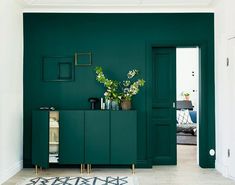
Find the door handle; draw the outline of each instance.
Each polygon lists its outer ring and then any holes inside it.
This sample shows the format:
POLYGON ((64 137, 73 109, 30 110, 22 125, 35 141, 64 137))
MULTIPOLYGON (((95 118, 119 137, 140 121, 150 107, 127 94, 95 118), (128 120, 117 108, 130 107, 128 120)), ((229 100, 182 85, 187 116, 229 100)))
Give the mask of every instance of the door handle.
POLYGON ((172 107, 175 108, 176 108, 175 102, 174 101, 172 107))

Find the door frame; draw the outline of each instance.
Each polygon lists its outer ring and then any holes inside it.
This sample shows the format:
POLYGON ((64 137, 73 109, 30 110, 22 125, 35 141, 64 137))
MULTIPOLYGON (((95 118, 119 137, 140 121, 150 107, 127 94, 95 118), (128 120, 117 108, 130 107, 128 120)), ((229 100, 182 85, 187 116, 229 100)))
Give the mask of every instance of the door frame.
POLYGON ((198 47, 199 49, 199 112, 199 125, 199 166, 203 168, 215 168, 215 155, 211 156, 208 152, 212 149, 216 150, 215 149, 215 100, 214 61, 214 45, 210 49, 206 41, 198 41, 168 40, 161 40, 159 41, 146 41, 146 82, 146 94, 147 126, 147 133, 148 137, 147 139, 148 149, 147 153, 148 157, 148 161, 151 165, 153 156, 152 148, 154 147, 152 143, 151 121, 152 111, 151 113, 152 99, 152 48, 159 47, 159 48, 170 47, 198 47), (211 53, 209 56, 209 52, 211 53))

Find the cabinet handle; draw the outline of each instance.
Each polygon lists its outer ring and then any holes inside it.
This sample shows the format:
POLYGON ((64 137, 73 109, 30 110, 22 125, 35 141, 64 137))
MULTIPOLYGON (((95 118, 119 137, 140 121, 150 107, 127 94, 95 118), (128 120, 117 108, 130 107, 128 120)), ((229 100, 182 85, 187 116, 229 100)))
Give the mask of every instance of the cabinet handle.
POLYGON ((173 102, 173 108, 177 107, 175 106, 175 102, 173 102))

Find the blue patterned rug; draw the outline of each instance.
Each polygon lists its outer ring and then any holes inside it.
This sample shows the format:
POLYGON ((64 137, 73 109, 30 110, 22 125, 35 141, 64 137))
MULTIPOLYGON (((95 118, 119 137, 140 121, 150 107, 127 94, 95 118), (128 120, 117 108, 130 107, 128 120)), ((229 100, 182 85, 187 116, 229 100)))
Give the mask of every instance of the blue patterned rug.
POLYGON ((30 178, 25 181, 22 183, 19 184, 21 185, 138 185, 137 181, 135 178, 131 177, 113 177, 110 176, 106 177, 38 177, 30 178))

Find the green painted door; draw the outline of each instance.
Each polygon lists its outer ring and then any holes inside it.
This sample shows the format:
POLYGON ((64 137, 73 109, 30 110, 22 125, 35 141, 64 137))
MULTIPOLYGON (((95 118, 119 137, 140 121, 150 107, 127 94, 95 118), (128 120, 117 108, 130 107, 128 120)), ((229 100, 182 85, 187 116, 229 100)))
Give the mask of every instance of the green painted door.
POLYGON ((111 147, 111 164, 136 164, 137 156, 137 115, 136 111, 111 111, 111 131, 110 135, 111 141, 110 145, 111 147))
POLYGON ((33 165, 37 165, 44 168, 48 168, 49 166, 49 112, 47 111, 33 111, 32 116, 32 163, 33 165))
POLYGON ((74 111, 69 110, 67 111, 60 111, 59 118, 60 118, 59 123, 60 128, 59 133, 59 163, 62 164, 83 164, 84 162, 84 111, 78 111, 74 110, 74 111))
POLYGON ((172 165, 176 164, 176 111, 175 107, 176 97, 176 48, 153 48, 152 51, 152 99, 152 128, 153 156, 153 164, 167 164, 172 165))
POLYGON ((85 111, 85 163, 88 164, 109 164, 110 162, 110 116, 110 112, 108 111, 85 111))

